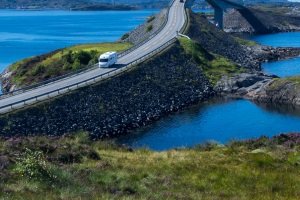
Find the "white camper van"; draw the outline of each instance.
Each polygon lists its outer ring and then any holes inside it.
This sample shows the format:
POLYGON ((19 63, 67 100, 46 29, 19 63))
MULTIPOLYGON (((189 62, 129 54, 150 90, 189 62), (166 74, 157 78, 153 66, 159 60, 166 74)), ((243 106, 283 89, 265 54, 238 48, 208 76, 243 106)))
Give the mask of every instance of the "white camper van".
POLYGON ((113 65, 117 62, 118 56, 116 52, 107 52, 105 53, 101 55, 100 54, 99 61, 99 66, 100 68, 112 66, 113 65))

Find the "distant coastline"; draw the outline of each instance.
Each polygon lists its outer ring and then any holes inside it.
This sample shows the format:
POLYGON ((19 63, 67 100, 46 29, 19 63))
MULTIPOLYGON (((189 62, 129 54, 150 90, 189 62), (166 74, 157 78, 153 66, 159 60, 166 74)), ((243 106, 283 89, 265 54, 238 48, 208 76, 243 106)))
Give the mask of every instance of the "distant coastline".
POLYGON ((79 5, 72 7, 65 6, 67 7, 61 6, 56 7, 42 6, 21 6, 11 7, 13 6, 5 7, 0 7, 1 10, 11 10, 30 11, 42 11, 57 10, 61 10, 80 11, 125 11, 136 10, 140 9, 134 6, 126 5, 121 5, 101 4, 96 4, 94 5, 79 5))

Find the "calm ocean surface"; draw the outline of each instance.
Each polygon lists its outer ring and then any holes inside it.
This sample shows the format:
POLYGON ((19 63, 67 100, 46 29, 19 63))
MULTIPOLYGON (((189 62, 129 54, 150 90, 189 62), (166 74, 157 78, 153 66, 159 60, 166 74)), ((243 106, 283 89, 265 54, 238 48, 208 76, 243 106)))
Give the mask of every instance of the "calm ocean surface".
POLYGON ((82 43, 105 42, 110 42, 118 40, 122 35, 138 26, 140 24, 144 22, 147 17, 158 12, 158 10, 121 11, 94 11, 89 12, 53 11, 26 11, 0 10, 0 73, 10 64, 24 58, 48 52, 60 48, 82 43))

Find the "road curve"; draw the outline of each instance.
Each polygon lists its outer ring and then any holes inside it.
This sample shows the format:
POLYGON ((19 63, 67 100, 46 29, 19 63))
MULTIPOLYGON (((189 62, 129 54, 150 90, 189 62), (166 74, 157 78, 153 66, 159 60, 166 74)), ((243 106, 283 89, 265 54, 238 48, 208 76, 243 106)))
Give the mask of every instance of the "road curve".
MULTIPOLYGON (((180 0, 175 0, 171 7, 169 12, 168 21, 164 28, 154 37, 149 41, 143 45, 128 54, 124 56, 119 59, 117 64, 121 66, 125 66, 130 63, 148 54, 167 42, 177 36, 177 32, 183 27, 186 19, 185 18, 184 3, 180 3, 180 0)), ((88 80, 94 77, 99 76, 108 72, 116 70, 118 68, 99 68, 92 70, 73 77, 62 79, 34 89, 6 98, 0 100, 0 107, 4 107, 19 102, 23 101, 30 98, 34 98, 41 95, 50 93, 69 86, 76 84, 85 80, 88 80)), ((0 111, 1 114, 1 108, 0 111)))

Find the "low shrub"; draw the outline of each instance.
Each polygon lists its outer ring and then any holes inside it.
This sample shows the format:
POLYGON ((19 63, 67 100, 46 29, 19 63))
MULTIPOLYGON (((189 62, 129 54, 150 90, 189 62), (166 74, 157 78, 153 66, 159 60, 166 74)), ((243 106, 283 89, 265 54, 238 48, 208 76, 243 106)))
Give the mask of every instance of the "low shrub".
POLYGON ((155 18, 155 16, 151 16, 147 19, 147 23, 148 23, 152 22, 155 18))
POLYGON ((22 176, 32 180, 51 180, 55 179, 55 177, 52 173, 50 169, 50 165, 47 162, 45 158, 43 153, 40 151, 33 151, 29 149, 26 148, 24 153, 18 158, 16 163, 15 172, 16 172, 22 176))
POLYGON ((153 25, 149 25, 147 28, 147 32, 149 32, 153 30, 153 25))

